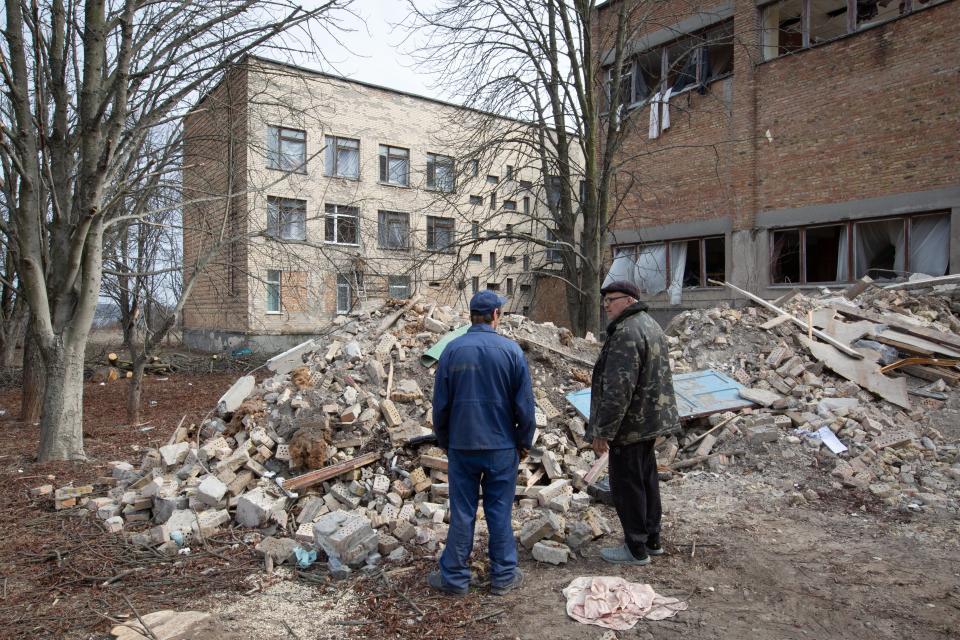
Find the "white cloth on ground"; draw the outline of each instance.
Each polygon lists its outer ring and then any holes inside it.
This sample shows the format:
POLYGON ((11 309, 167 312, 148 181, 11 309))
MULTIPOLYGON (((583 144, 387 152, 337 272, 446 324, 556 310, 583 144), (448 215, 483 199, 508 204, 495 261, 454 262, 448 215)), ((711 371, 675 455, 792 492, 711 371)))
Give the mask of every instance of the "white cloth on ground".
POLYGON ((577 577, 562 591, 567 600, 566 609, 569 616, 579 622, 621 631, 631 629, 639 619, 660 620, 674 616, 678 612, 687 609, 689 604, 676 598, 661 596, 648 584, 628 582, 620 577, 603 576, 599 577, 577 577))

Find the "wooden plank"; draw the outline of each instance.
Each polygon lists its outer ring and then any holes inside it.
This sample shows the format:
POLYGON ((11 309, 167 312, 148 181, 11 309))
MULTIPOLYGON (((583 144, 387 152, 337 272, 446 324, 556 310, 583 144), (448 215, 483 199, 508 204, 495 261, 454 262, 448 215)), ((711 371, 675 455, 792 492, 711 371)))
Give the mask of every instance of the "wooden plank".
POLYGON ((865 276, 845 289, 843 292, 843 296, 849 300, 853 300, 864 291, 873 285, 873 280, 869 276, 865 276))
POLYGON ((831 305, 835 310, 845 316, 887 325, 892 328, 917 337, 924 338, 949 347, 960 349, 960 336, 950 334, 910 323, 902 314, 891 313, 879 314, 869 311, 842 305, 831 305))
POLYGON ((926 355, 938 354, 954 358, 960 358, 960 351, 947 347, 930 340, 910 335, 904 332, 893 329, 887 329, 878 334, 875 339, 880 342, 887 340, 904 345, 904 350, 919 353, 926 355))
POLYGON ((528 347, 532 346, 555 354, 559 356, 580 364, 587 367, 591 368, 595 365, 595 361, 591 361, 580 357, 576 355, 568 353, 554 347, 546 345, 522 336, 515 336, 514 339, 522 346, 528 347))
POLYGON ((786 303, 792 299, 800 293, 799 289, 795 288, 785 294, 779 297, 775 300, 773 302, 774 305, 779 307, 786 303))
POLYGON ((346 461, 288 479, 283 484, 284 489, 292 491, 312 486, 333 478, 342 474, 372 463, 380 458, 379 452, 373 451, 346 461))
POLYGON ((772 319, 767 321, 759 326, 765 330, 769 330, 774 328, 786 322, 788 322, 792 319, 787 315, 778 315, 772 319))
POLYGON ((938 367, 934 367, 918 365, 910 365, 901 367, 897 370, 917 378, 931 382, 935 382, 941 379, 952 386, 960 383, 960 373, 938 367))
POLYGON ((755 295, 726 282, 721 282, 713 280, 709 280, 710 284, 722 285, 748 298, 770 310, 780 314, 789 316, 792 321, 805 332, 809 331, 814 335, 851 357, 857 359, 862 359, 863 355, 850 347, 835 339, 831 336, 819 330, 811 328, 808 324, 786 312, 767 301, 755 295))
POLYGON ((947 284, 960 283, 960 274, 949 275, 920 280, 897 283, 885 286, 884 289, 897 290, 904 290, 917 289, 947 284))
POLYGON ((883 375, 878 364, 864 359, 859 360, 853 360, 838 352, 830 346, 810 340, 805 336, 800 336, 799 340, 804 343, 814 356, 827 367, 843 377, 876 394, 891 403, 909 410, 910 404, 907 392, 906 380, 902 378, 896 379, 889 378, 883 375))

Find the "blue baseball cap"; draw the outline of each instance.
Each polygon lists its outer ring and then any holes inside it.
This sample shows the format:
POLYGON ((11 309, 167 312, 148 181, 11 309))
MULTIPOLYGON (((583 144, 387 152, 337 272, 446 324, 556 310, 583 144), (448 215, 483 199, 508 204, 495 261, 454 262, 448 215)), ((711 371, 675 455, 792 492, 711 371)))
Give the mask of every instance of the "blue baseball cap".
POLYGON ((471 297, 469 308, 472 313, 485 314, 491 314, 494 310, 498 309, 506 302, 506 298, 502 297, 490 290, 480 290, 471 297))

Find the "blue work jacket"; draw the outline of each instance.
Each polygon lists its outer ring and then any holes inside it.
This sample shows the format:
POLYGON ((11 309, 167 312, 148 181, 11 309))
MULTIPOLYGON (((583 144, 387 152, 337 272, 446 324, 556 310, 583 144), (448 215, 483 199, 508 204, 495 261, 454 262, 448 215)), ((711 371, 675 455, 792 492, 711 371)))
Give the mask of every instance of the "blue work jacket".
POLYGON ((489 324, 473 324, 464 335, 450 342, 443 351, 436 371, 433 401, 434 430, 441 448, 483 450, 518 448, 530 448, 535 430, 534 403, 530 376, 525 357, 518 343, 498 334, 489 324))

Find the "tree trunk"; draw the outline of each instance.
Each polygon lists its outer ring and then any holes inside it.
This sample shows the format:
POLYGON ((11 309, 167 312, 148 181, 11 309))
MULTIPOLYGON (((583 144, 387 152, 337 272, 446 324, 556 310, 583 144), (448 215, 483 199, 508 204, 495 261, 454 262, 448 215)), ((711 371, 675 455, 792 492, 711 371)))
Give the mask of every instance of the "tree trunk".
POLYGON ((140 416, 143 378, 146 363, 146 359, 143 355, 137 354, 132 357, 132 376, 129 381, 127 404, 127 421, 129 425, 134 426, 140 424, 141 420, 140 416))
POLYGON ((42 407, 46 378, 44 365, 39 347, 32 333, 28 330, 24 338, 21 404, 20 421, 32 424, 39 421, 42 407))
POLYGON ((39 463, 54 460, 86 460, 83 448, 83 427, 82 412, 84 360, 83 356, 85 340, 74 340, 72 345, 56 344, 45 352, 44 362, 47 374, 40 433, 39 463))
POLYGON ((3 329, 3 343, 0 349, 0 367, 10 368, 15 366, 15 357, 16 345, 22 340, 24 340, 24 349, 26 346, 24 335, 24 331, 27 319, 26 314, 22 314, 18 317, 14 317, 11 321, 11 326, 3 329))

